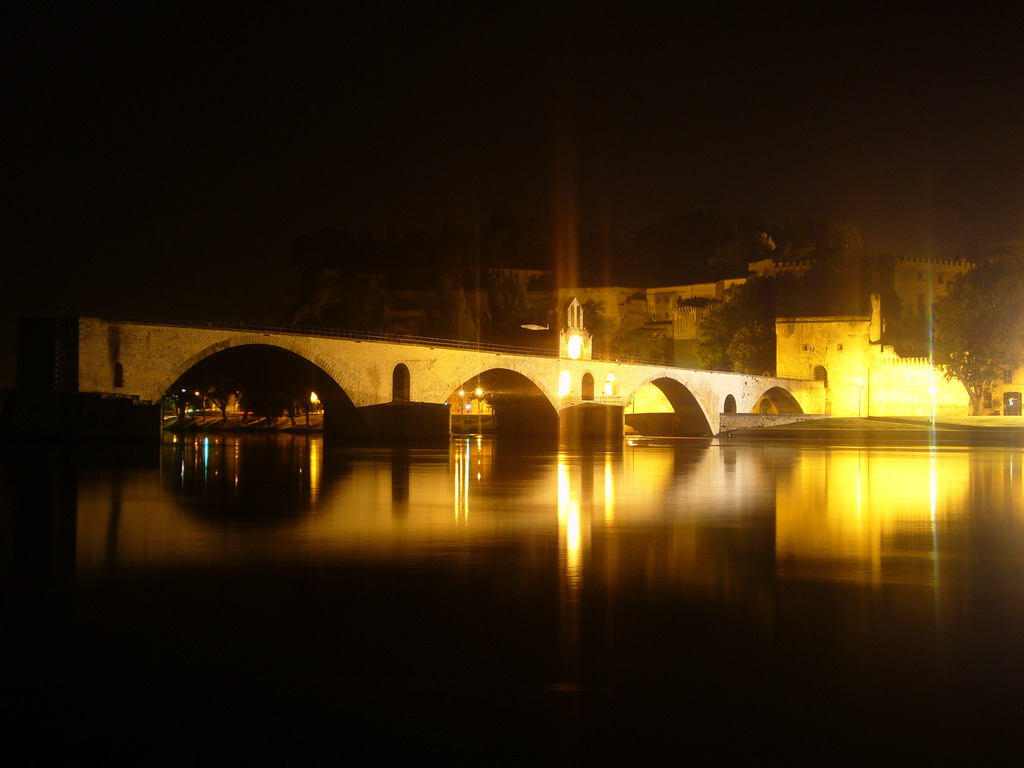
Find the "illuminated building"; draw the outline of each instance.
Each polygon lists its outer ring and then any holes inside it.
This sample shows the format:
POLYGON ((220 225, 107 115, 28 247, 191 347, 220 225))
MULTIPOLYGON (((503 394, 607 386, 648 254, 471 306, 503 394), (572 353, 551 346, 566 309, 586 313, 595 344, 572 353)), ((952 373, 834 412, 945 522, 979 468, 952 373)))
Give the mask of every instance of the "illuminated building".
POLYGON ((950 381, 924 357, 901 357, 888 345, 882 343, 881 299, 877 294, 871 294, 871 316, 801 317, 781 317, 776 319, 776 355, 777 373, 780 377, 809 378, 826 381, 826 412, 833 416, 896 416, 919 417, 966 416, 970 401, 960 381, 950 381))

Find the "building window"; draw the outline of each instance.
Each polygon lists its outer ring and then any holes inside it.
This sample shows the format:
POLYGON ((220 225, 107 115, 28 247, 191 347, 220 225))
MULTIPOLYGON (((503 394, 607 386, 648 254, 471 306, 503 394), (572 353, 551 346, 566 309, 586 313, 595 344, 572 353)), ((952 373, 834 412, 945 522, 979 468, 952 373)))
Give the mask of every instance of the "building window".
POLYGON ((114 365, 114 388, 120 388, 124 386, 123 365, 119 362, 114 365))
POLYGON ((944 284, 944 273, 938 273, 937 276, 937 280, 938 284, 944 284))
POLYGON ((1013 369, 1006 369, 1004 372, 1004 384, 1013 384, 1013 373, 1014 373, 1013 369))
POLYGON ((840 343, 838 344, 837 345, 837 351, 842 351, 843 349, 843 345, 844 344, 840 343))
POLYGON ((807 344, 803 344, 802 346, 802 350, 805 351, 809 351, 809 345, 807 344))

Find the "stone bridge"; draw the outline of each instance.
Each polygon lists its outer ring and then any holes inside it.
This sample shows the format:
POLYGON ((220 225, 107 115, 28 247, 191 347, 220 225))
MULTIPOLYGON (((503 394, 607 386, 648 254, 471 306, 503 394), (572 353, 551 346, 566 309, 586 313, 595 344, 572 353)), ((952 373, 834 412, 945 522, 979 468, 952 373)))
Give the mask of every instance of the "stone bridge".
POLYGON ((577 360, 562 353, 426 339, 266 328, 124 322, 83 317, 44 321, 23 321, 20 344, 44 354, 22 354, 19 363, 19 387, 46 385, 51 377, 56 390, 96 399, 137 405, 154 404, 194 365, 225 350, 256 345, 275 347, 312 363, 323 374, 317 392, 324 405, 326 430, 353 430, 371 435, 448 435, 451 422, 449 401, 461 389, 481 387, 491 396, 498 432, 524 433, 546 425, 564 436, 576 434, 622 437, 625 422, 643 422, 643 414, 625 413, 643 387, 654 384, 672 406, 658 417, 668 425, 659 434, 711 436, 719 432, 722 413, 823 413, 824 405, 823 382, 735 374, 593 358, 587 349, 577 360))

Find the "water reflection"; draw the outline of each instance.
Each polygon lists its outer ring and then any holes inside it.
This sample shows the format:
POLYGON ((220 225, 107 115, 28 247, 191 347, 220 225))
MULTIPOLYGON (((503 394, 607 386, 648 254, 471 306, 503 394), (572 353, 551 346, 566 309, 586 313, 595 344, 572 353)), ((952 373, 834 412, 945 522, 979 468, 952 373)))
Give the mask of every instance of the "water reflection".
POLYGON ((81 567, 118 561, 137 563, 254 557, 328 559, 339 556, 375 556, 383 549, 425 559, 449 552, 443 546, 471 531, 474 543, 510 543, 545 535, 555 537, 559 570, 570 598, 578 593, 589 571, 610 579, 627 567, 710 588, 734 568, 747 572, 771 562, 777 578, 858 582, 934 584, 947 570, 961 568, 970 533, 992 509, 1018 523, 1024 511, 1020 450, 816 448, 774 445, 724 446, 689 441, 667 445, 645 444, 614 451, 533 453, 501 450, 493 441, 473 438, 453 442, 448 451, 333 451, 318 438, 195 437, 166 444, 158 483, 144 470, 87 472, 78 487, 76 560, 81 567), (263 542, 258 552, 248 546, 255 538, 263 542))
POLYGON ((962 557, 972 522, 964 518, 969 514, 982 515, 994 505, 1017 517, 1022 509, 1019 450, 916 449, 904 450, 838 448, 829 450, 801 450, 791 471, 776 478, 776 553, 780 573, 788 578, 835 579, 877 584, 899 582, 934 584, 947 564, 953 568, 962 557))
MULTIPOLYGON (((601 757, 607 744, 631 745, 637 732, 717 756, 722 745, 809 744, 832 751, 851 732, 879 738, 880 724, 898 722, 906 739, 1000 737, 1000 711, 1015 712, 1024 691, 1024 482, 1021 449, 867 448, 680 440, 571 451, 468 437, 439 450, 338 448, 315 437, 200 436, 165 443, 159 465, 27 463, 7 468, 5 504, 15 550, 56 563, 74 603, 73 620, 39 636, 69 640, 46 657, 65 665, 53 674, 80 712, 96 700, 121 717, 136 674, 170 689, 192 679, 191 701, 209 698, 206 679, 218 680, 215 712, 277 708, 277 717, 320 718, 325 732, 334 735, 339 712, 300 704, 348 694, 370 726, 405 706, 404 727, 424 717, 421 735, 465 736, 444 728, 459 722, 516 733, 516 743, 544 749, 552 732, 567 740, 570 753, 601 757), (79 673, 76 658, 89 670, 101 659, 109 677, 79 673)), ((180 711, 168 703, 167 723, 180 711)))

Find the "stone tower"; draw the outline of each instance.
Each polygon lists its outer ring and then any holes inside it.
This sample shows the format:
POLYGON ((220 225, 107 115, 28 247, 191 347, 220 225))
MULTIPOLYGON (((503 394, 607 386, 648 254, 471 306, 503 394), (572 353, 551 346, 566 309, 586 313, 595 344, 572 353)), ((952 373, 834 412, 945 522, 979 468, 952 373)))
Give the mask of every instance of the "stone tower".
POLYGON ((577 298, 573 297, 566 305, 566 323, 560 332, 559 357, 575 359, 592 359, 592 337, 589 331, 584 327, 583 320, 582 308, 577 298))

